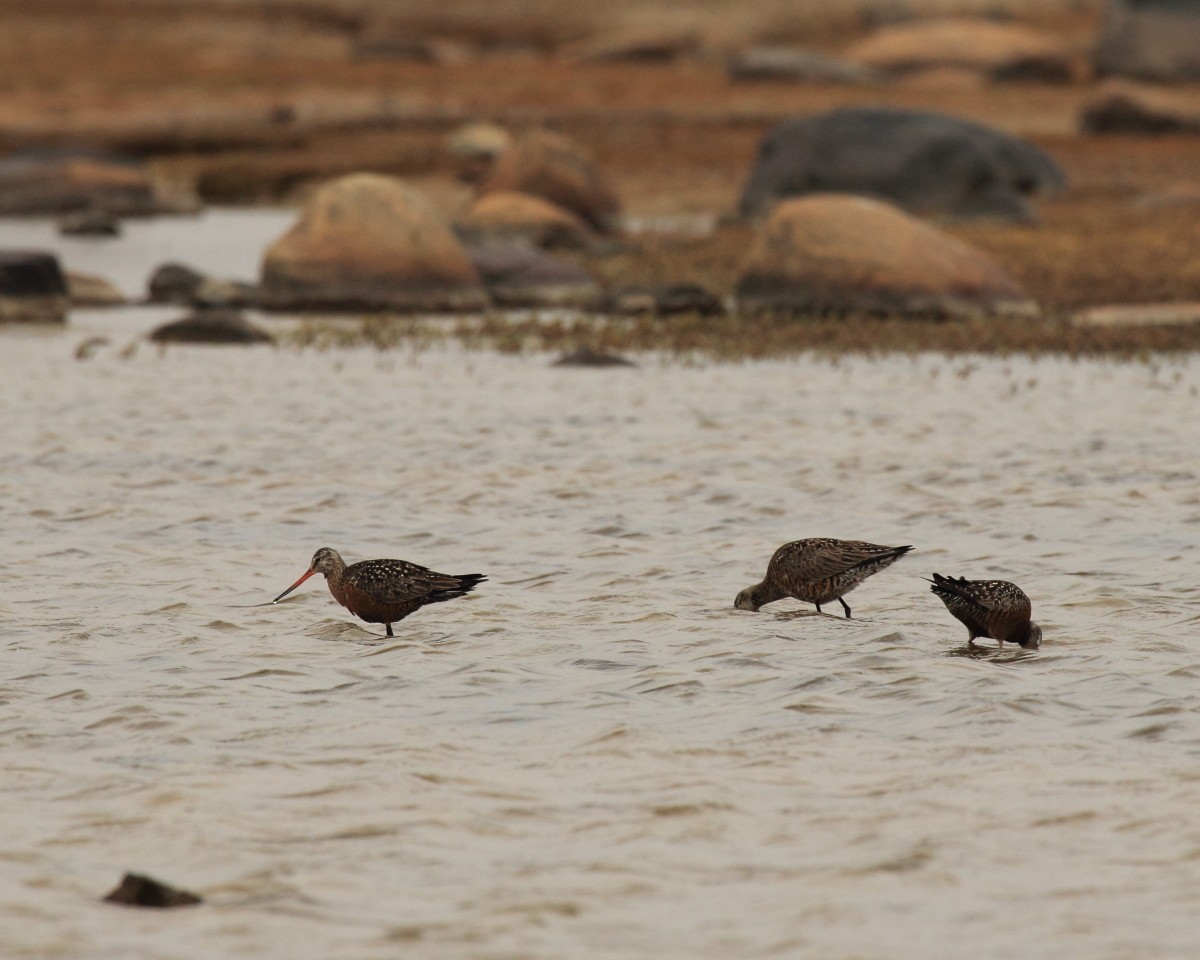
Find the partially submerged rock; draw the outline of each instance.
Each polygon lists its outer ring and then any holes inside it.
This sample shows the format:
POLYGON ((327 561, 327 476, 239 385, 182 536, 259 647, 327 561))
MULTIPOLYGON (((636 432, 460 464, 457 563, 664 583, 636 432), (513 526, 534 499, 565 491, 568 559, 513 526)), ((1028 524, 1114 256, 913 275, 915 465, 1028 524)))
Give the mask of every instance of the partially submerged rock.
POLYGON ((1193 94, 1123 80, 1111 80, 1104 83, 1083 106, 1080 123, 1082 131, 1087 133, 1148 135, 1167 134, 1200 134, 1200 99, 1193 94))
POLYGON ((768 133, 739 201, 742 216, 762 215, 781 199, 813 193, 838 192, 880 197, 914 211, 959 218, 1029 219, 1033 214, 1026 198, 1035 194, 1051 192, 1065 185, 1065 175, 1047 154, 1020 139, 973 122, 938 113, 902 109, 854 107, 787 121, 768 133))
POLYGON ((1006 314, 1034 315, 1038 310, 1019 285, 983 253, 888 204, 871 199, 841 195, 818 195, 781 203, 755 239, 736 289, 737 302, 742 311, 805 315, 868 313, 878 315, 952 318, 1006 314))
POLYGON ((585 308, 596 305, 600 296, 600 289, 594 278, 582 268, 570 262, 556 258, 526 245, 504 244, 470 248, 470 257, 494 302, 499 306, 517 308, 585 308))
POLYGON ((60 235, 71 236, 116 237, 121 233, 120 221, 108 211, 100 208, 89 208, 83 210, 67 213, 60 217, 57 225, 60 235))
POLYGON ((251 323, 237 310, 201 310, 175 321, 159 326, 150 334, 149 339, 159 343, 179 343, 212 345, 274 343, 274 338, 267 331, 251 323))
POLYGON ((188 305, 192 303, 195 291, 207 278, 203 273, 187 265, 175 262, 168 262, 157 267, 148 279, 147 292, 148 300, 153 303, 188 305))
POLYGON ((260 294, 262 305, 275 309, 448 311, 479 310, 488 304, 478 274, 452 229, 421 193, 396 178, 359 172, 325 184, 315 192, 295 224, 264 253, 260 294))
POLYGON ((579 367, 592 368, 615 367, 636 367, 635 363, 620 355, 595 349, 590 346, 585 345, 579 347, 572 351, 564 353, 551 364, 556 367, 579 367))
POLYGON ((926 19, 886 26, 851 47, 845 55, 850 61, 881 72, 901 73, 947 67, 974 71, 995 80, 1027 80, 1062 82, 1073 80, 1080 73, 1080 65, 1070 47, 1057 37, 1023 25, 969 17, 947 17, 926 19))
POLYGON ((119 885, 104 897, 104 901, 126 905, 153 908, 170 908, 200 904, 204 902, 200 896, 185 890, 175 888, 145 875, 132 873, 126 873, 119 885))
POLYGON ((881 82, 884 75, 872 68, 825 54, 800 48, 776 46, 757 46, 740 51, 729 61, 728 72, 731 80, 746 82, 779 82, 865 85, 881 82))
POLYGON ((484 240, 520 240, 542 248, 586 249, 594 243, 595 235, 586 223, 575 214, 541 197, 511 191, 501 191, 482 195, 475 201, 460 223, 460 230, 473 239, 484 240))
POLYGON ((63 323, 70 304, 66 280, 56 256, 52 253, 37 251, 3 250, 0 254, 0 323, 63 323))
POLYGON ((617 195, 608 178, 587 152, 563 135, 544 130, 533 130, 517 138, 511 146, 498 157, 489 175, 481 187, 481 194, 505 191, 529 194, 544 198, 576 214, 595 229, 604 232, 616 229, 620 212, 617 195))

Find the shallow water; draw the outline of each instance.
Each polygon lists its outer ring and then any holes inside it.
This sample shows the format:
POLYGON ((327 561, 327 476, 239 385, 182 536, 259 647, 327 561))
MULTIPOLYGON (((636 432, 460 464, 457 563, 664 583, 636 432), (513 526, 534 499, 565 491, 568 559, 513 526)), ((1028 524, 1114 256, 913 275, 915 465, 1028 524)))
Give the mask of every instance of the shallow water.
POLYGON ((1200 929, 1200 800, 1197 360, 1158 365, 938 358, 779 362, 593 370, 550 369, 545 356, 269 349, 122 348, 152 313, 91 311, 64 330, 0 330, 0 438, 2 725, 0 936, 4 957, 713 957, 921 958, 948 956, 1144 958, 1193 955, 1200 929), (420 610, 389 641, 339 608, 317 577, 278 606, 259 606, 294 581, 319 545, 337 546, 351 560, 389 555, 491 578, 469 598, 420 610), (817 534, 916 544, 912 554, 849 594, 853 622, 786 600, 753 615, 730 607, 781 541, 817 534), (1041 652, 963 656, 966 633, 920 579, 932 571, 1020 582, 1047 637, 1041 652), (98 903, 125 870, 143 871, 203 894, 206 906, 160 914, 98 903), (73 358, 78 341, 101 332, 113 341, 85 362, 73 358))

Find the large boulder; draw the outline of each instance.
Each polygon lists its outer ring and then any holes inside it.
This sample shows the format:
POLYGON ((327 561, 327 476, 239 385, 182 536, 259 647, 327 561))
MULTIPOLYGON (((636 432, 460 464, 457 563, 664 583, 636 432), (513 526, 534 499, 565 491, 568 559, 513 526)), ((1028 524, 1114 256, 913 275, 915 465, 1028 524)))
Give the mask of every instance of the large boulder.
POLYGON ((0 215, 60 214, 80 210, 101 210, 116 216, 152 214, 166 209, 145 166, 140 162, 100 152, 79 149, 40 148, 18 151, 0 160, 0 215))
POLYGON ((1083 105, 1080 123, 1082 132, 1108 134, 1200 134, 1200 99, 1193 94, 1124 80, 1113 79, 1105 82, 1083 105))
POLYGON ((985 254, 886 203, 872 199, 842 195, 816 195, 781 203, 753 242, 735 292, 740 310, 751 313, 765 312, 802 315, 863 313, 908 316, 956 317, 1037 312, 1024 291, 985 254))
POLYGON ((39 251, 3 250, 0 254, 0 323, 63 323, 70 304, 66 280, 57 257, 51 253, 39 251))
POLYGON ((904 73, 942 68, 970 69, 997 80, 1022 79, 1062 82, 1072 80, 1079 72, 1079 65, 1070 47, 1058 38, 1023 25, 964 17, 946 17, 885 26, 847 50, 845 56, 857 64, 887 73, 904 73))
POLYGON ((543 198, 515 192, 501 191, 482 195, 476 199, 459 224, 460 231, 474 238, 489 239, 517 239, 544 248, 560 248, 583 249, 591 246, 595 239, 594 233, 582 219, 575 214, 543 198))
POLYGON ((1174 82, 1200 79, 1200 5, 1184 0, 1110 0, 1101 36, 1094 53, 1094 66, 1097 73, 1122 75, 1151 80, 1174 82))
POLYGON ((1047 154, 1020 139, 973 122, 940 113, 891 108, 845 108, 784 122, 766 136, 739 203, 742 216, 762 215, 778 200, 811 193, 830 192, 852 193, 885 198, 913 211, 958 218, 1031 219, 1028 195, 1049 192, 1065 186, 1065 175, 1047 154))
POLYGON ((542 197, 576 214, 599 231, 615 230, 620 211, 618 198, 608 179, 588 154, 567 137, 546 130, 535 130, 516 138, 511 147, 498 157, 489 175, 481 186, 480 193, 514 191, 542 197))
POLYGON ((466 252, 452 230, 421 193, 394 178, 360 172, 326 183, 315 192, 296 223, 264 253, 260 294, 262 306, 276 309, 448 311, 477 310, 487 306, 487 297, 466 252))
POLYGON ((527 245, 519 244, 491 244, 469 249, 471 261, 483 279, 488 292, 497 305, 512 308, 587 308, 595 305, 600 299, 600 286, 587 271, 573 263, 559 259, 527 245))

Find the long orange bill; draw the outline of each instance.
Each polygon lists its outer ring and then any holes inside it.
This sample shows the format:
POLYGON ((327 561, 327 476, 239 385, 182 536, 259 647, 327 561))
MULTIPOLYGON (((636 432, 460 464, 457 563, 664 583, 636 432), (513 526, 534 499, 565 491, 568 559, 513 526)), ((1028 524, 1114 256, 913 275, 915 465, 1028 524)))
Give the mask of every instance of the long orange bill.
POLYGON ((306 572, 294 583, 275 598, 272 603, 278 602, 294 590, 310 577, 318 571, 310 569, 306 572))

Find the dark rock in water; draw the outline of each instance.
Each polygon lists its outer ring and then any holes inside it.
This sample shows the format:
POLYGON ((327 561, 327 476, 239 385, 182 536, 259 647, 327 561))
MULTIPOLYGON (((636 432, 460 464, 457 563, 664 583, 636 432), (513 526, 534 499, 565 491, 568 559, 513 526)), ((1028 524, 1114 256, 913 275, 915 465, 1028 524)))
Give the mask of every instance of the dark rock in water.
POLYGON ((598 351, 589 346, 581 346, 575 350, 562 355, 551 365, 558 367, 637 367, 635 363, 619 355, 598 351))
POLYGON ((767 134, 740 200, 742 216, 764 215, 777 200, 813 193, 849 193, 885 198, 913 211, 962 218, 1029 219, 1033 215, 1026 197, 1063 188, 1066 176, 1048 155, 1022 140, 970 121, 938 113, 890 108, 845 108, 785 122, 767 134))
POLYGON ((527 245, 505 244, 471 248, 468 252, 473 266, 481 277, 489 294, 498 305, 509 307, 586 307, 594 305, 600 298, 600 289, 593 277, 582 268, 570 262, 559 259, 527 245))
POLYGON ((658 288, 634 288, 615 292, 608 305, 611 312, 622 314, 649 314, 659 316, 692 313, 704 316, 722 315, 726 310, 723 301, 710 291, 697 284, 681 283, 658 288))
POLYGON ((60 323, 64 321, 69 304, 68 288, 57 257, 48 252, 8 250, 0 252, 0 322, 60 323))
POLYGON ((171 262, 158 267, 151 276, 148 282, 148 299, 154 303, 180 304, 187 305, 193 302, 195 291, 207 279, 205 275, 194 269, 182 264, 171 262))
POLYGON ((217 344, 240 344, 273 343, 274 339, 268 332, 252 324, 236 311, 228 310, 201 310, 191 315, 158 327, 149 335, 152 341, 162 343, 217 344))
POLYGON ((126 873, 118 886, 103 898, 106 902, 150 908, 169 908, 193 905, 203 903, 203 898, 188 891, 177 889, 145 875, 130 873, 126 873))
POLYGON ((0 160, 0 213, 20 215, 58 213, 94 208, 104 209, 115 215, 145 215, 165 209, 163 199, 158 195, 145 164, 101 151, 76 148, 38 148, 19 151, 0 160))
POLYGON ((152 302, 218 308, 252 307, 258 304, 259 294, 257 286, 243 281, 223 280, 209 277, 183 264, 167 263, 156 269, 148 283, 148 299, 152 302))
POLYGON ((739 53, 730 61, 728 71, 730 79, 737 81, 776 81, 783 82, 863 85, 881 82, 884 77, 874 69, 802 48, 764 46, 750 48, 739 53))
POLYGON ((1080 122, 1081 130, 1086 133, 1148 135, 1200 133, 1200 99, 1187 93, 1121 80, 1110 80, 1101 85, 1098 91, 1084 104, 1080 122))
POLYGON ((1148 80, 1176 82, 1200 79, 1200 5, 1186 0, 1110 0, 1100 38, 1094 52, 1094 68, 1098 75, 1122 75, 1148 80))
POLYGON ((58 220, 58 229, 61 235, 111 237, 119 236, 121 229, 119 220, 106 210, 95 208, 91 208, 65 214, 58 220))

